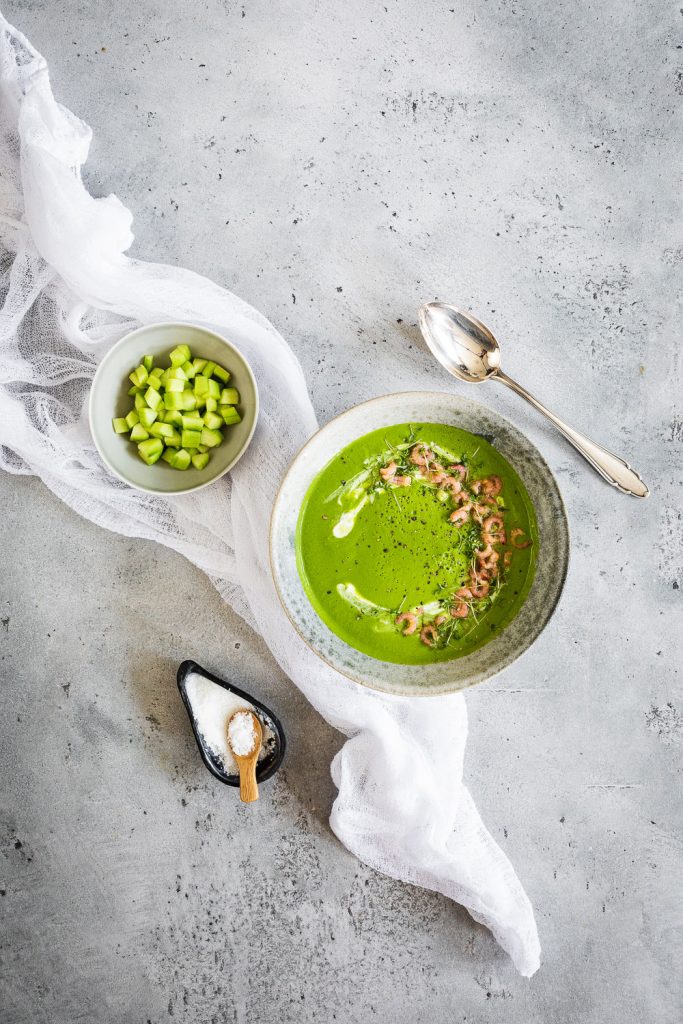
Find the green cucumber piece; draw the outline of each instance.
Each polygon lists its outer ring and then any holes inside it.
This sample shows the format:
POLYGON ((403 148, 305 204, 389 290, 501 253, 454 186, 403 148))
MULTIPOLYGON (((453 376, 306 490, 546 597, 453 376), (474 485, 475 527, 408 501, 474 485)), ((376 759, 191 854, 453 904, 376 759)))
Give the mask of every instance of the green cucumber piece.
POLYGON ((176 453, 176 449, 171 448, 167 448, 162 454, 161 458, 172 466, 175 459, 176 453))
POLYGON ((210 429, 220 429, 223 425, 223 421, 222 416, 212 412, 207 412, 204 417, 204 425, 210 429))
POLYGON ((208 397, 215 398, 217 401, 220 397, 221 391, 219 383, 213 379, 208 379, 208 397))
POLYGON ((216 412, 218 405, 218 400, 215 398, 210 396, 206 398, 205 404, 205 408, 206 412, 216 412))
POLYGON ((134 426, 139 422, 139 416, 138 411, 134 409, 129 412, 125 418, 127 424, 130 430, 134 426))
POLYGON ((204 445, 205 444, 200 444, 198 447, 198 452, 202 454, 207 453, 209 450, 208 446, 204 445))
POLYGON ((235 406, 219 406, 219 410, 226 425, 233 425, 241 422, 242 418, 235 406))
POLYGON ((141 388, 137 386, 133 386, 128 390, 127 394, 130 396, 133 396, 144 391, 144 388, 141 388))
POLYGON ((161 457, 164 447, 162 441, 156 438, 150 438, 143 441, 138 444, 138 452, 141 458, 149 465, 153 465, 161 457))
POLYGON ((164 416, 164 422, 171 424, 175 427, 180 428, 183 426, 183 416, 181 412, 177 410, 168 410, 164 416))
POLYGON ((183 343, 172 350, 169 356, 172 366, 177 367, 191 359, 191 352, 188 346, 183 343))
POLYGON ((148 406, 156 411, 162 403, 162 397, 158 390, 150 386, 145 393, 145 400, 148 406))
POLYGON ((215 368, 215 363, 211 361, 207 361, 204 367, 202 368, 201 373, 204 377, 209 378, 212 376, 215 368))
POLYGON ((173 436, 174 432, 174 427, 170 424, 163 422, 154 422, 149 429, 150 434, 157 438, 164 438, 173 436))
POLYGON ((158 412, 146 406, 139 410, 139 422, 148 430, 158 417, 158 412))
POLYGON ((181 442, 183 448, 190 449, 196 449, 201 442, 202 436, 201 431, 190 430, 188 429, 183 429, 181 442))
POLYGON ((223 405, 237 405, 240 401, 239 391, 235 388, 226 388, 222 390, 220 397, 220 403, 223 405))
POLYGON ((139 393, 134 396, 134 406, 136 410, 140 413, 143 409, 148 409, 143 395, 139 393))
POLYGON ((197 452, 196 454, 193 454, 191 460, 194 467, 199 470, 203 470, 209 462, 210 456, 208 453, 197 452))
POLYGON ((207 359, 195 358, 193 361, 193 365, 195 369, 195 373, 200 373, 207 364, 207 359))
POLYGON ((126 419, 121 417, 112 419, 112 423, 115 433, 120 434, 128 433, 129 429, 126 419))
POLYGON ((166 410, 178 411, 184 409, 184 392, 165 392, 163 396, 163 403, 166 410))
POLYGON ((201 431, 203 429, 204 423, 200 415, 194 414, 189 414, 181 416, 182 423, 180 424, 184 429, 201 431))
POLYGON ((181 400, 180 408, 184 411, 192 411, 197 409, 198 401, 195 395, 190 391, 186 389, 179 397, 181 400))
POLYGON ((193 390, 196 397, 199 398, 205 396, 209 391, 209 379, 202 375, 195 377, 193 390))
POLYGON ((177 430, 173 428, 173 432, 169 435, 164 436, 163 440, 166 445, 170 447, 177 448, 181 448, 181 433, 177 430))
POLYGON ((147 355, 143 357, 142 363, 149 374, 153 367, 154 359, 152 355, 147 355))
POLYGON ((185 386, 186 382, 181 380, 175 379, 170 379, 165 383, 165 387, 168 392, 174 392, 179 393, 185 390, 185 386))
POLYGON ((144 365, 140 364, 133 372, 129 374, 129 378, 134 386, 142 387, 146 384, 148 377, 148 372, 144 365))
POLYGON ((188 380, 192 380, 196 375, 197 371, 193 363, 189 360, 182 364, 181 368, 185 374, 185 375, 188 380))
POLYGON ((227 383, 230 379, 231 375, 227 369, 218 364, 214 364, 213 376, 223 383, 227 383))
POLYGON ((188 469, 191 461, 191 456, 189 452, 183 448, 181 448, 177 451, 175 460, 172 464, 175 469, 184 470, 188 469))
POLYGON ((217 447, 223 442, 223 434, 218 430, 205 427, 201 433, 201 443, 209 448, 217 447))
POLYGON ((134 442, 140 442, 149 438, 149 434, 143 425, 140 422, 134 425, 130 433, 130 440, 134 442))

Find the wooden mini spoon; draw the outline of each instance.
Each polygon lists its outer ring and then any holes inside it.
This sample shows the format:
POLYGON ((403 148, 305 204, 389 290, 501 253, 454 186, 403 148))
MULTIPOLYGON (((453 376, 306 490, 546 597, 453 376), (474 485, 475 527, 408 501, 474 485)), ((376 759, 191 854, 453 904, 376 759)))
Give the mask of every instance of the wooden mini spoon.
POLYGON ((260 720, 254 713, 245 709, 240 709, 233 714, 228 722, 227 731, 228 743, 238 767, 240 776, 240 799, 246 803, 256 801, 259 797, 258 787, 256 779, 256 768, 258 756, 262 745, 262 728, 260 720), (240 755, 235 752, 230 741, 230 725, 233 719, 239 714, 247 714, 252 719, 255 736, 254 745, 251 751, 245 755, 240 755))

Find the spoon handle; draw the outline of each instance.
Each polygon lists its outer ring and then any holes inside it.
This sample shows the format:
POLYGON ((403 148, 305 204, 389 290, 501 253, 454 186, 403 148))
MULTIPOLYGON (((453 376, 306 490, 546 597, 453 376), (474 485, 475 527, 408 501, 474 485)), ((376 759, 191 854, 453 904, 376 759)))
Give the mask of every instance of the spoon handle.
POLYGON ((494 379, 498 380, 525 399, 538 411, 547 417, 555 426, 604 479, 624 493, 639 497, 647 497, 650 491, 637 472, 630 467, 628 463, 611 452, 574 429, 551 412, 519 384, 498 369, 494 375, 494 379))
POLYGON ((259 794, 256 776, 256 758, 251 759, 238 762, 240 777, 240 800, 245 803, 253 802, 259 799, 259 794))

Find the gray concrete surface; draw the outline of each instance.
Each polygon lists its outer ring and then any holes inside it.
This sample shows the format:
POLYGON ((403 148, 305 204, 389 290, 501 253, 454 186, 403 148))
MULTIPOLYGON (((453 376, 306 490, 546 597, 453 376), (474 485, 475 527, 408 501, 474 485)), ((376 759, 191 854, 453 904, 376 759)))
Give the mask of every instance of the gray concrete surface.
POLYGON ((675 316, 681 265, 679 164, 682 18, 677 5, 646 2, 363 2, 123 0, 113 5, 84 0, 9 0, 4 11, 50 59, 56 95, 96 131, 87 180, 97 194, 115 191, 135 211, 136 254, 191 266, 226 284, 266 313, 296 347, 321 419, 388 387, 410 387, 411 369, 429 359, 414 329, 417 304, 438 294, 478 311, 505 340, 507 368, 556 408, 641 467, 654 492, 642 504, 608 489, 514 396, 488 390, 480 396, 513 418, 539 446, 559 478, 571 520, 574 553, 565 595, 552 623, 524 659, 468 696, 471 728, 466 775, 486 822, 515 864, 537 911, 544 965, 531 982, 521 979, 487 933, 443 898, 393 882, 359 865, 333 838, 326 821, 334 793, 327 766, 341 742, 280 673, 264 645, 220 600, 202 574, 165 549, 102 532, 69 512, 35 479, 0 479, 3 550, 1 594, 0 1014, 3 1024, 101 1022, 340 1022, 512 1024, 674 1022, 681 1020, 680 864, 681 642, 681 479, 680 332, 675 316), (202 768, 174 685, 174 668, 187 655, 240 680, 278 708, 291 738, 287 768, 264 789, 259 807, 245 809, 202 768))

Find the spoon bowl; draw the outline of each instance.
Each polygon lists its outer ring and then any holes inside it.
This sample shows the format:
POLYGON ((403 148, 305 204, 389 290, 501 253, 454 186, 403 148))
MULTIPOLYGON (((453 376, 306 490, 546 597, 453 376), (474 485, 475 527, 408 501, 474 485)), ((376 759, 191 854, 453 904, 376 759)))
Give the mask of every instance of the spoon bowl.
POLYGON ((431 351, 444 368, 453 375, 469 383, 480 383, 496 373, 500 364, 500 347, 495 337, 483 323, 452 305, 440 302, 433 302, 423 305, 419 311, 419 323, 424 338, 431 351))

